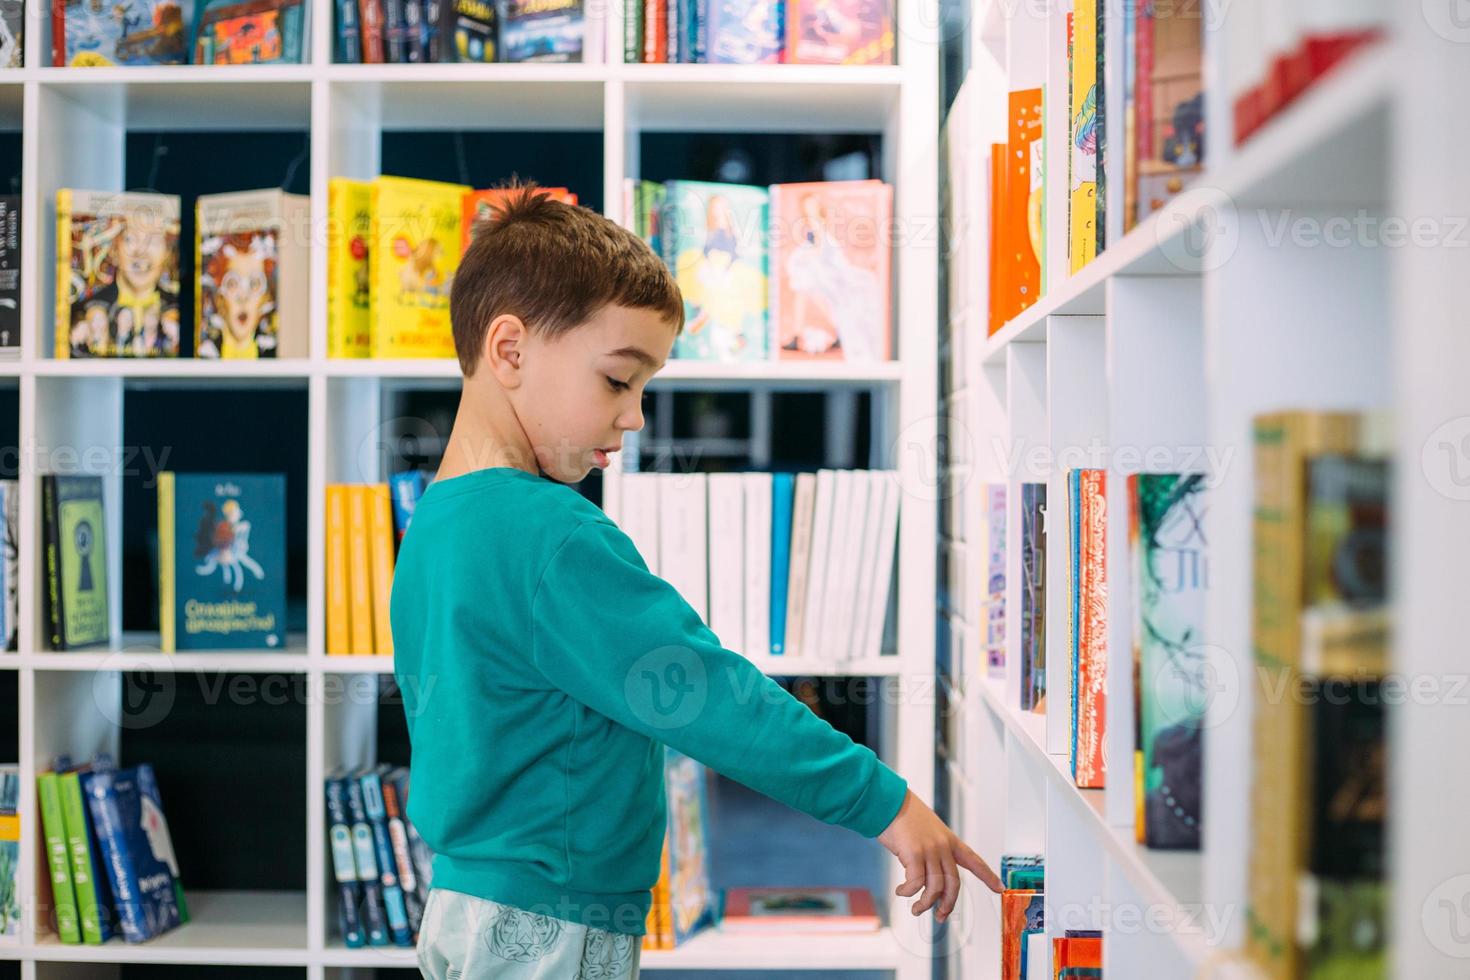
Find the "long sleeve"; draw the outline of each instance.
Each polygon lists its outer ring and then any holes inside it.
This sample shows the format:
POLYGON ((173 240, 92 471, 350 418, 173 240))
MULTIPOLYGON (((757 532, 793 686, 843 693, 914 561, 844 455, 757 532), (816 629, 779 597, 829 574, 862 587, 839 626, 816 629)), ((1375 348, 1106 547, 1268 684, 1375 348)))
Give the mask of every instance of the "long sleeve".
POLYGON ((571 532, 544 568, 533 597, 533 663, 553 685, 582 704, 624 726, 670 746, 725 775, 827 823, 838 824, 870 838, 882 832, 900 810, 907 784, 870 751, 832 728, 740 655, 726 649, 672 586, 650 573, 625 534, 609 523, 588 520, 571 532))

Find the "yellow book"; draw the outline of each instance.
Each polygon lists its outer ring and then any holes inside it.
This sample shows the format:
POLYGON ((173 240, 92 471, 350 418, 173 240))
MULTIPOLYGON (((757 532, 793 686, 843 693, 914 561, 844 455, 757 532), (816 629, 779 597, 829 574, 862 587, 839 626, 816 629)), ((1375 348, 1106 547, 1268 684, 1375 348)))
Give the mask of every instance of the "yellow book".
POLYGON ((376 358, 452 358, 454 354, 449 305, 451 284, 460 259, 463 196, 472 189, 463 185, 387 176, 372 181, 369 257, 372 356, 376 358))
POLYGON ((347 499, 350 488, 342 484, 331 484, 326 487, 326 653, 331 654, 345 654, 351 647, 347 521, 347 499))
POLYGON ((327 276, 328 358, 369 357, 371 352, 369 281, 369 245, 371 238, 371 183, 335 177, 328 182, 327 276))
POLYGON ((373 654, 372 583, 369 553, 370 520, 368 515, 371 490, 367 485, 353 484, 347 486, 347 505, 348 572, 350 640, 347 652, 354 655, 373 654))
POLYGON ((1070 233, 1069 258, 1070 272, 1076 273, 1095 256, 1097 245, 1097 175, 1099 164, 1095 129, 1098 121, 1097 104, 1097 5, 1089 0, 1077 3, 1072 19, 1071 90, 1071 117, 1069 129, 1070 191, 1069 225, 1070 233))
POLYGON ((374 653, 391 657, 393 649, 389 612, 394 559, 394 531, 389 486, 385 482, 366 486, 368 496, 374 637, 374 653))
POLYGON ((175 576, 175 475, 171 470, 158 473, 157 488, 158 536, 160 627, 160 648, 162 652, 171 653, 176 651, 175 576))

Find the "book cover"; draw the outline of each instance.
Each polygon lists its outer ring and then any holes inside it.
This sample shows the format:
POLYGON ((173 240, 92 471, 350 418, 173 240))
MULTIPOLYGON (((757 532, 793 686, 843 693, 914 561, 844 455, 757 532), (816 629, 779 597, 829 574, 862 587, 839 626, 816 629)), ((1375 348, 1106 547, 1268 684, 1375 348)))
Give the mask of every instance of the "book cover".
POLYGON ((105 5, 85 0, 53 0, 53 67, 137 66, 182 64, 187 61, 186 15, 176 0, 131 0, 105 5))
POLYGON ((892 0, 787 0, 786 13, 785 61, 791 63, 822 64, 855 64, 876 65, 893 63, 895 48, 894 25, 894 5, 892 0))
POLYGON ((24 21, 24 4, 18 0, 12 0, 0 7, 0 68, 19 68, 23 66, 24 58, 23 53, 24 21))
POLYGON ((163 814, 150 794, 140 791, 137 777, 142 765, 136 769, 94 771, 81 774, 81 785, 95 828, 125 939, 130 943, 146 941, 181 924, 174 874, 175 864, 163 814))
POLYGON ((1006 486, 1002 484, 990 484, 981 491, 984 510, 982 518, 985 542, 984 615, 984 643, 987 673, 992 677, 1003 677, 1005 665, 1006 513, 1006 486))
POLYGON ((383 40, 384 60, 388 63, 407 63, 406 49, 405 0, 381 0, 383 13, 383 40))
POLYGON ((53 926, 60 941, 67 944, 77 944, 83 942, 72 875, 67 831, 65 826, 59 776, 55 772, 47 771, 38 775, 37 799, 45 848, 54 915, 53 926))
POLYGON ((351 647, 348 539, 348 496, 350 489, 346 484, 329 484, 326 488, 325 512, 326 532, 325 556, 326 626, 326 652, 330 655, 349 653, 351 647))
POLYGON ((1001 893, 1001 980, 1023 980, 1024 976, 1021 971, 1022 952, 1025 934, 1044 930, 1044 893, 1038 890, 1009 888, 1001 893))
POLYGON ((401 543, 405 532, 408 528, 417 503, 427 486, 426 474, 420 470, 408 470, 389 476, 389 486, 392 500, 395 543, 401 543))
POLYGON ((1073 687, 1075 750, 1073 761, 1073 774, 1077 785, 1084 788, 1102 788, 1106 778, 1106 758, 1104 752, 1106 709, 1107 640, 1106 471, 1098 469, 1077 470, 1078 522, 1075 598, 1077 643, 1073 687))
POLYGON ((196 204, 195 357, 210 359, 304 358, 308 355, 309 263, 306 230, 310 220, 309 197, 271 190, 200 196, 196 204))
POLYGON ((350 484, 346 486, 348 571, 347 578, 349 608, 350 644, 346 652, 356 655, 369 655, 375 652, 374 642, 373 593, 371 555, 370 499, 372 491, 368 485, 350 484))
POLYGON ((1041 277, 1039 230, 1041 189, 1033 184, 1033 154, 1041 139, 1043 130, 1043 89, 1036 88, 1011 92, 1008 99, 1008 139, 1006 147, 1005 203, 1001 233, 999 261, 1011 267, 1003 279, 1005 291, 1000 297, 1003 318, 1008 321, 1036 302, 1040 295, 1041 277), (1033 224, 1039 229, 1033 236, 1033 224))
POLYGON ((1163 4, 1144 4, 1139 11, 1140 46, 1136 70, 1139 76, 1139 111, 1146 124, 1137 128, 1137 183, 1135 220, 1140 221, 1163 206, 1202 172, 1204 156, 1204 125, 1202 63, 1203 30, 1202 19, 1163 4), (1147 96, 1150 104, 1145 108, 1140 101, 1147 96))
POLYGON ((1095 107, 1096 119, 1096 187, 1093 203, 1095 207, 1094 231, 1095 235, 1094 255, 1102 253, 1106 247, 1107 231, 1107 173, 1108 169, 1107 140, 1108 133, 1107 120, 1108 105, 1105 64, 1107 47, 1106 38, 1108 23, 1107 0, 1094 0, 1096 29, 1094 82, 1096 95, 1095 107))
POLYGON ((280 64, 302 64, 305 33, 306 4, 300 0, 198 0, 200 7, 195 24, 192 63, 204 65, 280 64))
MULTIPOLYGON (((20 358, 21 247, 20 228, 21 204, 19 195, 0 195, 0 359, 20 358)), ((2 9, 7 11, 19 4, 5 4, 2 9)), ((3 41, 0 41, 0 58, 3 58, 3 41)))
POLYGON ((1021 621, 1020 671, 1021 681, 1021 709, 1031 711, 1040 710, 1045 692, 1045 592, 1046 570, 1045 553, 1046 531, 1044 516, 1046 504, 1046 484, 1026 483, 1021 485, 1021 596, 1022 600, 1021 621))
POLYGON ((471 189, 463 185, 388 176, 373 180, 371 192, 371 232, 369 244, 371 344, 373 358, 446 358, 455 356, 449 313, 449 295, 460 254, 463 195, 471 189))
POLYGON ((514 63, 531 62, 582 62, 585 25, 583 0, 497 0, 497 13, 499 17, 501 60, 514 63))
POLYGON ((328 357, 368 357, 371 353, 371 321, 368 249, 371 233, 371 183, 333 176, 328 183, 327 276, 328 357))
POLYGON ((707 18, 707 49, 705 61, 716 64, 771 64, 779 62, 783 46, 782 0, 709 0, 707 18))
POLYGON ((65 650, 105 643, 110 639, 110 625, 102 477, 92 476, 63 476, 48 474, 42 476, 42 501, 45 549, 46 589, 43 596, 51 650, 65 650))
POLYGON ((57 191, 57 305, 55 325, 55 357, 176 356, 180 353, 179 272, 180 197, 172 195, 63 189, 57 191))
POLYGON ((1136 482, 1139 516, 1139 578, 1134 599, 1139 605, 1141 718, 1146 845, 1155 848, 1197 850, 1200 845, 1204 708, 1208 701, 1208 666, 1202 637, 1209 580, 1209 551, 1204 529, 1208 500, 1203 477, 1197 474, 1139 474, 1136 482))
POLYGON ((407 824, 398 795, 398 786, 391 777, 392 767, 380 763, 377 773, 390 845, 403 898, 410 934, 416 942, 421 927, 424 907, 421 901, 416 874, 410 850, 407 824))
POLYGON ((1097 5, 1091 0, 1079 0, 1072 15, 1070 97, 1070 178, 1069 261, 1070 271, 1074 274, 1095 256, 1098 250, 1098 185, 1100 124, 1097 70, 1098 44, 1097 5))
POLYGON ((338 925, 347 948, 361 948, 365 943, 362 920, 359 911, 362 901, 362 889, 355 861, 350 824, 347 813, 346 794, 341 770, 336 770, 325 780, 326 815, 329 833, 329 848, 337 888, 338 908, 338 925))
MULTIPOLYGON (((462 251, 468 250, 480 222, 490 220, 509 194, 518 192, 502 188, 472 190, 463 196, 462 235, 462 251)), ((563 187, 537 188, 537 197, 546 196, 570 205, 578 205, 577 195, 563 187)))
POLYGON ((111 758, 100 757, 74 769, 66 759, 58 759, 57 766, 61 771, 58 784, 61 799, 62 817, 83 942, 96 945, 109 941, 115 933, 118 910, 105 867, 105 859, 97 833, 97 827, 84 794, 81 777, 84 772, 114 769, 111 758))
POLYGON ((404 892, 399 880, 397 863, 394 856, 382 791, 380 774, 374 769, 366 769, 355 774, 360 785, 363 813, 372 836, 376 868, 391 937, 395 946, 413 946, 413 937, 410 929, 404 892))
POLYGON ((720 930, 727 933, 776 934, 862 933, 875 931, 880 927, 874 899, 868 890, 860 888, 829 887, 785 888, 769 887, 730 888, 726 893, 720 930))
POLYGON ((159 474, 158 507, 161 647, 164 652, 217 649, 283 649, 285 642, 286 585, 285 504, 285 476, 280 474, 187 474, 165 471, 159 474))
POLYGON ((669 181, 666 186, 661 239, 667 263, 673 272, 685 300, 685 328, 674 345, 674 357, 723 362, 765 361, 769 356, 767 304, 767 260, 768 190, 761 187, 693 181, 669 181))
POLYGON ((712 921, 714 908, 708 869, 706 771, 702 765, 670 748, 665 748, 665 779, 668 814, 669 888, 674 944, 681 944, 698 929, 712 921))
POLYGON ((790 473, 775 473, 772 478, 772 513, 770 616, 770 651, 772 655, 784 655, 787 619, 787 600, 791 569, 793 508, 796 477, 790 473))
POLYGON ((865 364, 891 358, 890 315, 892 188, 881 181, 860 180, 773 185, 770 189, 770 319, 781 359, 833 359, 865 364))
POLYGON ((644 38, 643 5, 642 0, 624 0, 624 19, 623 62, 629 64, 640 63, 644 38))
POLYGON ((441 56, 443 60, 466 63, 491 63, 497 61, 497 14, 494 0, 441 0, 441 56))
POLYGON ((368 946, 387 946, 390 941, 389 925, 385 909, 374 834, 365 809, 362 785, 356 773, 344 775, 341 781, 344 790, 355 866, 359 875, 363 898, 361 907, 368 946))
POLYGON ((392 656, 393 647, 389 616, 390 600, 395 554, 395 545, 391 504, 388 484, 371 484, 366 487, 369 546, 368 550, 372 576, 373 650, 378 655, 392 656))

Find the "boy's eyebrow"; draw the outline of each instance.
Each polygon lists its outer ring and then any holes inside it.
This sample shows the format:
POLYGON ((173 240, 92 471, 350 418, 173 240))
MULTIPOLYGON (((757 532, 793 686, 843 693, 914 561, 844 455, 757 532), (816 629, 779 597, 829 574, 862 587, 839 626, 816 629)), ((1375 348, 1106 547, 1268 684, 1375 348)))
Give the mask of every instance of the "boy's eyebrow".
POLYGON ((631 358, 640 362, 648 367, 656 369, 660 366, 660 362, 652 355, 638 347, 629 345, 609 352, 610 356, 631 358))

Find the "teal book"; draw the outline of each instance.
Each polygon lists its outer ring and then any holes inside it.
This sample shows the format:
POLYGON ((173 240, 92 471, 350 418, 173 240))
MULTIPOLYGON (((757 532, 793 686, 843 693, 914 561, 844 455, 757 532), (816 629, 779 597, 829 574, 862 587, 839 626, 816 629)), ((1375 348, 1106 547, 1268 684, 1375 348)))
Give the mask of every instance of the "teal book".
POLYGON ((768 227, 769 191, 764 187, 691 181, 668 181, 660 230, 663 257, 674 274, 685 302, 685 327, 675 344, 674 357, 722 362, 764 361, 770 357, 768 302, 768 227))
POLYGON ((45 584, 43 604, 50 649, 66 650, 109 642, 110 628, 102 477, 96 476, 65 476, 49 474, 42 476, 42 496, 45 584))
POLYGON ((286 570, 285 523, 285 477, 281 474, 183 474, 164 471, 158 480, 158 547, 161 649, 165 651, 222 649, 283 649, 285 642, 286 570))

